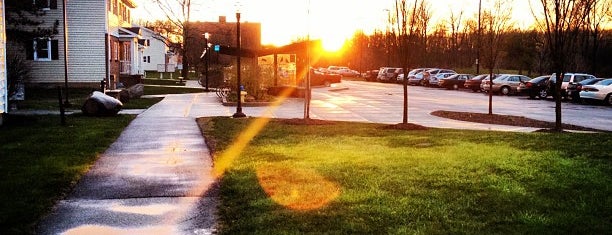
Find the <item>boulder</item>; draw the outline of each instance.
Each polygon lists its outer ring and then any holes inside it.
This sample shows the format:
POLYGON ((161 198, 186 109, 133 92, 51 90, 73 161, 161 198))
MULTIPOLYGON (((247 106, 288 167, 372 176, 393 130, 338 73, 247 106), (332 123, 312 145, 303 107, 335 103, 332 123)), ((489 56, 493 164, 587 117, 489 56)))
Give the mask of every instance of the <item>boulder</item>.
POLYGON ((94 91, 88 98, 82 106, 81 110, 85 115, 92 116, 112 116, 117 114, 121 110, 123 106, 122 102, 117 99, 98 91, 94 91))
POLYGON ((144 84, 140 83, 135 85, 134 85, 126 89, 129 93, 129 97, 130 99, 139 98, 143 95, 144 95, 144 84))
POLYGON ((127 89, 124 89, 120 90, 116 97, 120 101, 123 103, 128 103, 130 99, 130 94, 128 90, 127 89))

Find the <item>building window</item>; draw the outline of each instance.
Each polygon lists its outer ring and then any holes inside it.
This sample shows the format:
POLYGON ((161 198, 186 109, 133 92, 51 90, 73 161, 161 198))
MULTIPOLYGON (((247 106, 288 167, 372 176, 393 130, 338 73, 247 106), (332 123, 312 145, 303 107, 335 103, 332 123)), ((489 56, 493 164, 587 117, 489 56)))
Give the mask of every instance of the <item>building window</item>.
POLYGON ((51 40, 47 38, 37 38, 39 39, 32 40, 30 46, 26 48, 27 58, 28 59, 36 61, 48 61, 55 60, 59 59, 58 50, 58 40, 51 40))
POLYGON ((147 56, 147 62, 150 63, 151 63, 151 59, 150 56, 147 56))
POLYGON ((47 39, 36 39, 38 40, 34 40, 34 60, 37 61, 47 61, 51 60, 51 41, 47 39))
POLYGON ((43 10, 57 9, 57 0, 33 0, 33 5, 37 8, 43 10))

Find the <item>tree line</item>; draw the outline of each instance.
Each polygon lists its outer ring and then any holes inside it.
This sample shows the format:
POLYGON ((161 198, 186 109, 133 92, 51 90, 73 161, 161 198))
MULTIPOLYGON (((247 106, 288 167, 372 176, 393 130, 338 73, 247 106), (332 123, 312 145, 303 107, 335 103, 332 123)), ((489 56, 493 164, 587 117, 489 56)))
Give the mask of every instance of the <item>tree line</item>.
MULTIPOLYGON (((402 20, 401 8, 398 15, 391 14, 388 29, 380 29, 369 35, 361 31, 355 33, 352 39, 346 42, 342 55, 329 56, 321 60, 318 64, 330 64, 347 65, 362 72, 383 67, 402 67, 402 55, 409 54, 408 63, 410 68, 429 67, 462 68, 475 73, 478 59, 480 74, 487 67, 502 69, 516 70, 520 73, 533 76, 552 73, 553 69, 551 48, 547 45, 546 32, 544 24, 537 24, 528 29, 521 29, 508 17, 511 10, 501 3, 496 9, 484 9, 479 20, 478 15, 467 18, 463 12, 452 12, 444 19, 431 26, 431 10, 426 1, 414 1, 417 2, 415 13, 407 12, 406 20, 402 20), (406 37, 405 44, 400 47, 402 37, 406 37), (403 23, 406 30, 402 32, 403 23)), ((600 1, 599 14, 594 14, 595 10, 586 13, 585 22, 574 32, 576 39, 575 46, 567 48, 567 72, 584 72, 603 77, 612 77, 612 30, 603 28, 604 24, 612 22, 612 15, 609 2, 600 1)))

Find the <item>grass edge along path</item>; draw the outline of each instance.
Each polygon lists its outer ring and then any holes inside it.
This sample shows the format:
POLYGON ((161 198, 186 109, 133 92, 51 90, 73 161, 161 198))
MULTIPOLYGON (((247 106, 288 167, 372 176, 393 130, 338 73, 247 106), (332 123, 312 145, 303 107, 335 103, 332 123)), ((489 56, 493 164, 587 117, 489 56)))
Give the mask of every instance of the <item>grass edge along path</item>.
POLYGON ((13 117, 0 128, 0 195, 0 234, 33 234, 35 223, 59 200, 63 198, 74 186, 79 179, 108 147, 117 139, 122 131, 135 117, 134 115, 120 115, 113 117, 88 117, 80 115, 70 115, 66 126, 60 126, 59 121, 59 116, 35 116, 13 117))
MULTIPOLYGON (((261 234, 321 233, 342 234, 467 234, 602 234, 612 231, 612 190, 609 186, 612 182, 612 135, 608 133, 587 134, 583 133, 516 133, 436 129, 409 131, 385 128, 389 125, 337 122, 326 125, 293 125, 273 118, 250 142, 222 176, 220 192, 220 234, 231 234, 245 232, 261 234)), ((198 118, 203 134, 215 157, 221 155, 254 119, 198 118)))

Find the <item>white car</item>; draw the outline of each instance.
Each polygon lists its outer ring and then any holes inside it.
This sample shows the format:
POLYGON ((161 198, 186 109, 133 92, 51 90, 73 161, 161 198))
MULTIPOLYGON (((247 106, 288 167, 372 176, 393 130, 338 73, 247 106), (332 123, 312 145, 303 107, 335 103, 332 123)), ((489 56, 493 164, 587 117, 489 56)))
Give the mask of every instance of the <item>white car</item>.
POLYGON ((429 86, 438 86, 439 80, 446 78, 455 74, 457 73, 437 73, 437 74, 430 76, 429 81, 429 86))
POLYGON ((579 94, 581 99, 598 100, 603 101, 605 105, 612 105, 612 79, 605 79, 592 85, 587 85, 583 86, 581 91, 579 94))

